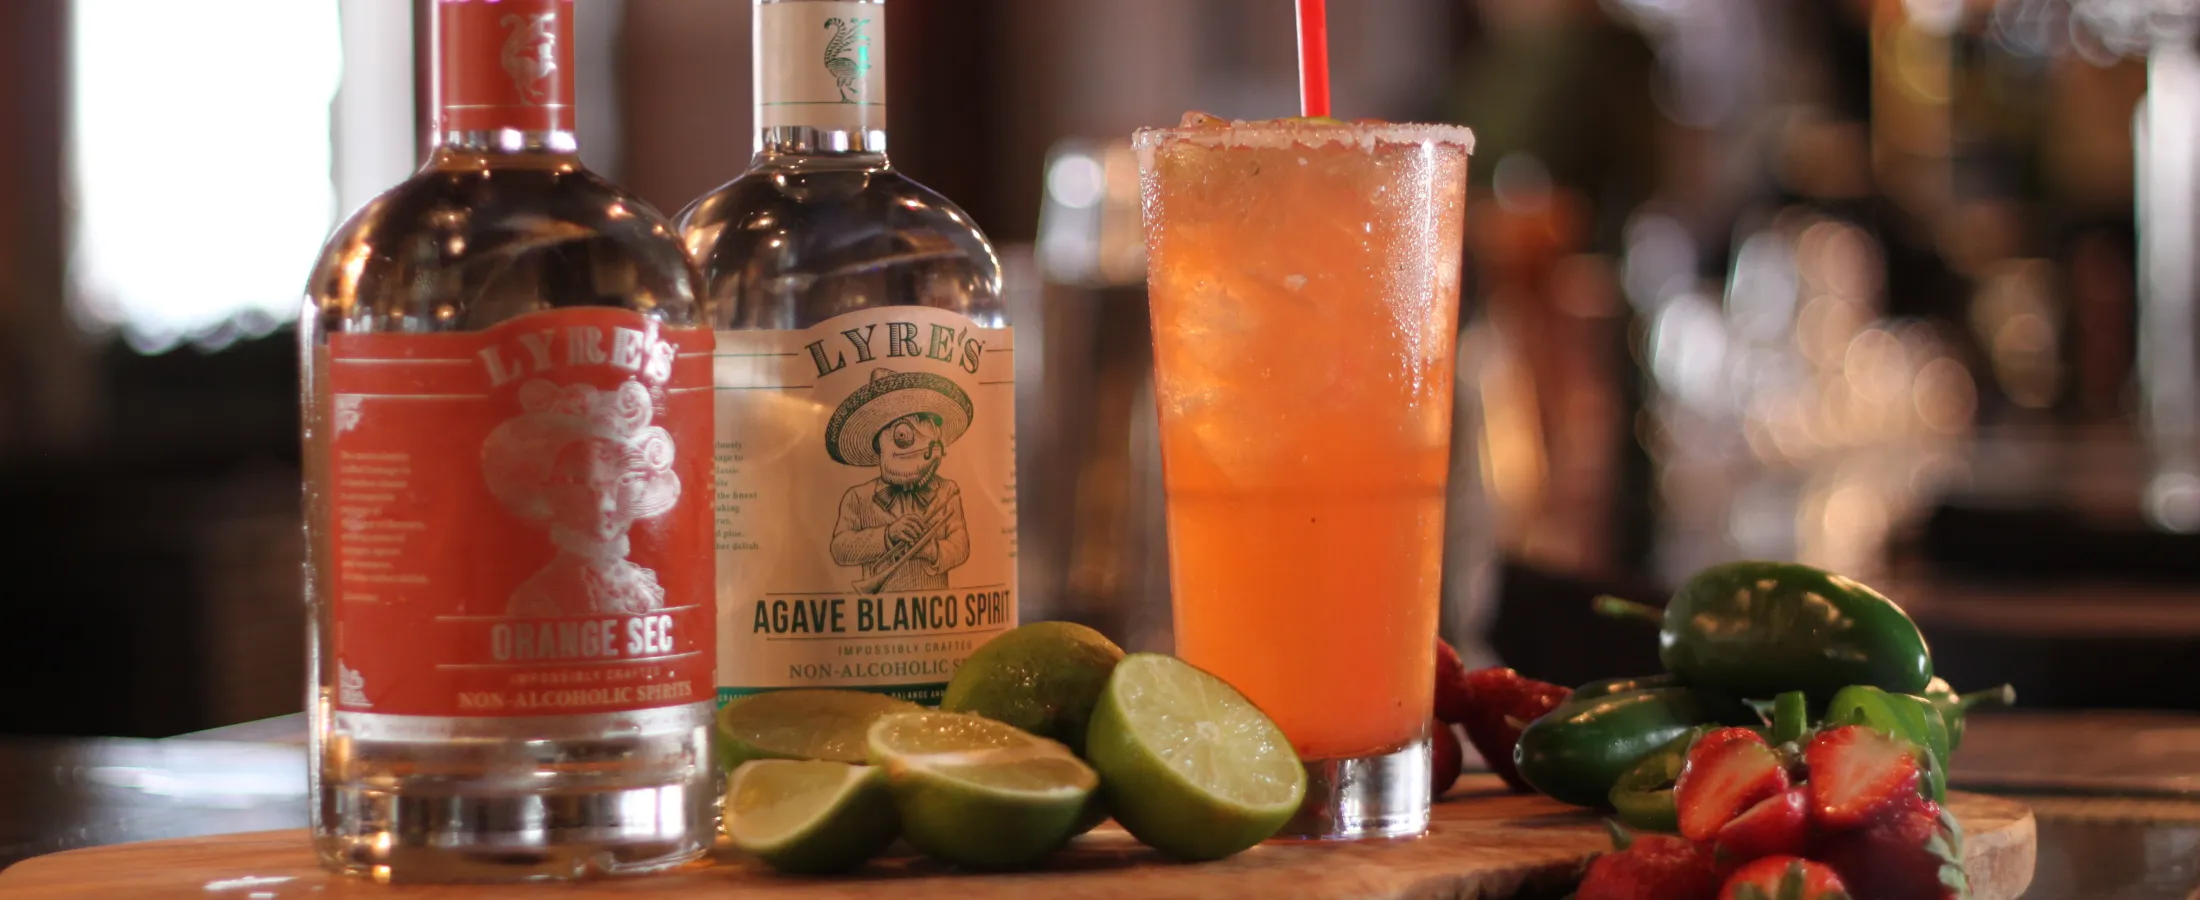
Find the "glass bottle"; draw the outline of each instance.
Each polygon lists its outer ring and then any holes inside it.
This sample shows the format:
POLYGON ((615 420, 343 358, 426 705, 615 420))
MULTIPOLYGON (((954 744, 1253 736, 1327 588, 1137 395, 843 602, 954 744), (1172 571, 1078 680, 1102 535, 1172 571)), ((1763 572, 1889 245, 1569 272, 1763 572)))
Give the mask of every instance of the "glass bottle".
POLYGON ((698 857, 713 839, 716 774, 711 760, 712 564, 709 541, 710 332, 692 266, 663 216, 580 165, 573 132, 573 0, 436 0, 430 17, 436 51, 437 145, 420 172, 363 207, 331 237, 311 277, 300 323, 311 619, 312 837, 324 866, 386 882, 571 879, 663 869, 698 857))
POLYGON ((936 703, 950 673, 982 641, 1016 624, 1013 336, 1002 295, 1001 266, 988 240, 961 209, 895 170, 885 154, 885 4, 839 0, 760 0, 754 4, 756 151, 748 172, 694 201, 677 219, 716 314, 720 700, 791 686, 872 689, 919 702, 936 703))

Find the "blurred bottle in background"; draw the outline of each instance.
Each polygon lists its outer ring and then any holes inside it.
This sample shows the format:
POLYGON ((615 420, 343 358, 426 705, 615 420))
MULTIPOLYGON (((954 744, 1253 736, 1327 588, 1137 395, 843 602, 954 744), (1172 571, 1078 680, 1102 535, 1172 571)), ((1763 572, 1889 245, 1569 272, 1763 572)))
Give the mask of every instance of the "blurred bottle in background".
MULTIPOLYGON (((1616 256, 1623 217, 1655 191, 1666 149, 1659 140, 1650 87, 1656 57, 1645 38, 1595 3, 1487 0, 1472 5, 1483 30, 1460 61, 1444 117, 1473 126, 1479 138, 1475 175, 1484 194, 1469 204, 1472 310, 1461 345, 1461 395, 1477 403, 1459 421, 1482 424, 1483 441, 1455 435, 1454 448, 1482 451, 1454 468, 1455 483, 1469 462, 1486 475, 1487 525, 1468 529, 1530 563, 1563 570, 1594 571, 1627 567, 1638 555, 1644 508, 1630 504, 1647 470, 1631 424, 1640 381, 1627 351, 1632 315, 1621 301, 1616 256)), ((1485 591, 1463 585, 1487 577, 1468 564, 1447 569, 1464 597, 1485 591)), ((1454 517, 1482 518, 1467 508, 1454 508, 1454 517)), ((1456 637, 1476 629, 1446 627, 1456 637)))
POLYGON ((1026 493, 1035 512, 1026 525, 1025 570, 1037 582, 1028 589, 1049 611, 1046 617, 1081 621, 1114 636, 1133 649, 1166 650, 1171 644, 1167 543, 1153 383, 1153 351, 1135 159, 1126 139, 1103 141, 1073 139, 1057 144, 1047 159, 1035 254, 1039 287, 1038 385, 1026 401, 1026 493))

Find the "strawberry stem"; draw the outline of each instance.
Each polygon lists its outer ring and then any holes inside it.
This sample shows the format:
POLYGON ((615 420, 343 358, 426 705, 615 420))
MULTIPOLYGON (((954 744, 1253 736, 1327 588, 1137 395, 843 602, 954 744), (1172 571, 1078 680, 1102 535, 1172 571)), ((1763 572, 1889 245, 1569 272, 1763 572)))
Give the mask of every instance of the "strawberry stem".
POLYGON ((1633 619, 1663 624, 1664 614, 1663 609, 1609 595, 1600 595, 1593 600, 1592 607, 1596 613, 1610 618, 1633 619))
POLYGON ((1799 691, 1790 691, 1779 695, 1774 699, 1771 719, 1772 741, 1775 745, 1802 740, 1810 725, 1806 693, 1799 691))
POLYGON ((1802 861, 1798 860, 1790 863, 1782 878, 1780 894, 1781 900, 1804 900, 1805 876, 1802 861))

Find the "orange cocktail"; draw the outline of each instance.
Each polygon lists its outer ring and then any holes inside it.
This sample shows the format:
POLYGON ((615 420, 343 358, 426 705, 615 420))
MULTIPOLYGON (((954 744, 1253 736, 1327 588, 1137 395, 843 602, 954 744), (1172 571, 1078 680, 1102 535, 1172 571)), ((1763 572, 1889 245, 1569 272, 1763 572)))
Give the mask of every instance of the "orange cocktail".
POLYGON ((1309 764, 1421 754, 1421 817, 1426 817, 1426 728, 1431 709, 1466 176, 1472 133, 1453 126, 1233 123, 1212 123, 1139 133, 1178 654, 1232 683, 1272 716, 1309 764))

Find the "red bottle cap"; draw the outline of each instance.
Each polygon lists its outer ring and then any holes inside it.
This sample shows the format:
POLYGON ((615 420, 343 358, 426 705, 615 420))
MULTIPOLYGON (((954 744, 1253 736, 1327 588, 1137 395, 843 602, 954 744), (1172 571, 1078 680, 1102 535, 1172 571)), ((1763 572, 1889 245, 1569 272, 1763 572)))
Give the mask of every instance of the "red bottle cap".
POLYGON ((571 131, 574 127, 573 0, 438 0, 438 130, 443 133, 513 129, 528 131, 571 131))

